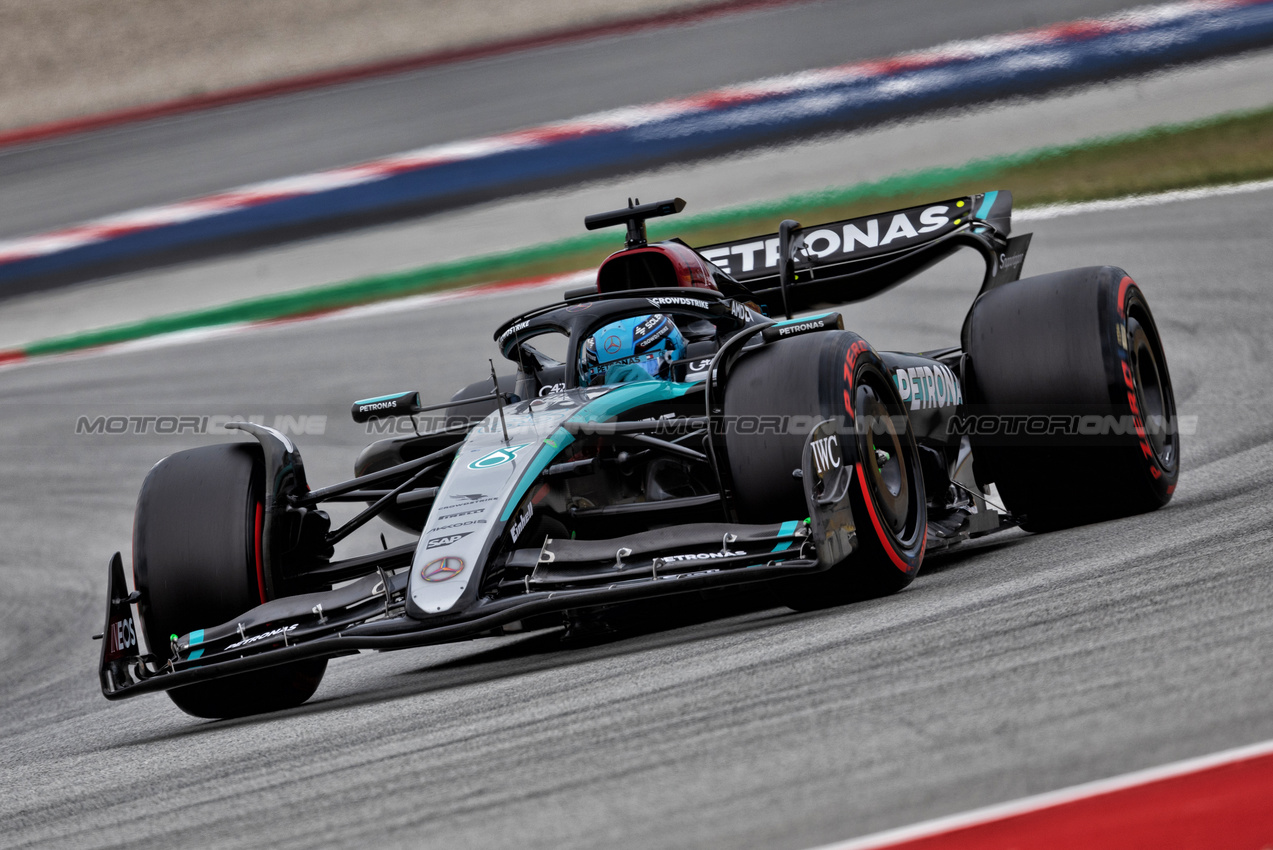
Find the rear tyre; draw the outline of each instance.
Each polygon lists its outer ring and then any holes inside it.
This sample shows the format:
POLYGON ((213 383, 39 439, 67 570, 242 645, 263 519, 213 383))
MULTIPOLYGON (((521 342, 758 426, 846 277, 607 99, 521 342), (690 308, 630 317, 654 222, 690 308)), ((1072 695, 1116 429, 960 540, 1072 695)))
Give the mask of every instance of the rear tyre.
POLYGON ((762 348, 743 357, 730 373, 725 399, 725 414, 731 425, 726 444, 737 503, 743 522, 773 522, 804 516, 807 512, 802 483, 792 473, 799 468, 808 428, 783 427, 782 422, 834 420, 840 424, 841 451, 856 465, 850 495, 860 548, 849 558, 822 574, 785 582, 782 601, 800 611, 891 594, 910 584, 920 567, 926 544, 926 503, 917 447, 901 400, 878 354, 859 336, 849 332, 803 335, 762 348))
POLYGON ((995 482, 1007 508, 1022 518, 1028 530, 1045 530, 1153 511, 1170 501, 1179 473, 1179 436, 1175 428, 1175 401, 1161 340, 1144 295, 1124 270, 1109 266, 1077 269, 1021 280, 990 291, 974 304, 968 324, 968 400, 972 412, 1016 419, 1018 434, 989 434, 984 427, 971 437, 978 480, 995 482))
MULTIPOLYGON (((139 603, 150 652, 167 658, 172 635, 181 635, 201 627, 218 625, 267 600, 261 552, 264 486, 262 450, 255 444, 226 444, 196 448, 169 456, 152 468, 141 488, 136 510, 133 542, 135 586, 141 595, 139 603)), ((303 703, 315 692, 325 670, 326 659, 308 660, 173 689, 168 696, 184 711, 197 717, 216 718, 240 716, 288 708, 303 703)))

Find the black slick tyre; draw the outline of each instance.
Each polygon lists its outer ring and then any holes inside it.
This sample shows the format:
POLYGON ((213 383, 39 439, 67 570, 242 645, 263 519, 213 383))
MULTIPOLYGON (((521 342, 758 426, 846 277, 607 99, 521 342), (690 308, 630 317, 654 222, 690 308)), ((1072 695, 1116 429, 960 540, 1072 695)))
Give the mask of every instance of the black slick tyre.
MULTIPOLYGON (((267 600, 260 547, 263 518, 264 473, 261 448, 253 444, 225 444, 186 450, 165 458, 153 467, 142 485, 136 509, 133 540, 134 582, 141 595, 139 606, 150 651, 162 658, 168 657, 171 635, 181 635, 201 627, 220 624, 267 600)), ((326 668, 326 659, 302 661, 170 690, 169 697, 184 711, 197 717, 224 718, 277 710, 301 704, 315 692, 326 668)))
POLYGON ((850 495, 859 546, 852 556, 821 575, 784 582, 783 602, 800 611, 895 593, 911 582, 921 566, 926 543, 926 504, 917 448, 902 402, 879 355, 859 336, 850 332, 824 332, 800 336, 761 348, 742 357, 731 372, 725 395, 725 416, 730 426, 726 443, 735 497, 743 522, 770 522, 804 516, 808 512, 801 481, 792 475, 799 467, 808 429, 791 426, 831 419, 839 423, 842 450, 855 466, 850 495))
POLYGON ((973 305, 968 324, 967 410, 982 422, 970 435, 978 480, 995 482, 1006 505, 1028 530, 1045 530, 1143 513, 1168 503, 1178 481, 1180 444, 1172 386, 1161 339, 1143 292, 1122 269, 1107 266, 1076 269, 1021 280, 987 292, 973 305))

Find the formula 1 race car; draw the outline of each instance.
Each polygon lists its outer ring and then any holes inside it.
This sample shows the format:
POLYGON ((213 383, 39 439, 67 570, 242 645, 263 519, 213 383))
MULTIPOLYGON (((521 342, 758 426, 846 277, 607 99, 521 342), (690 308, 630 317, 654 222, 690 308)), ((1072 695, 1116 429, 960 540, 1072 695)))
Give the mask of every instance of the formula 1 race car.
POLYGON ((422 405, 418 393, 387 394, 354 403, 354 420, 440 414, 438 427, 374 442, 360 454, 350 481, 310 489, 298 449, 287 436, 256 423, 231 423, 255 440, 201 447, 170 455, 150 470, 136 504, 131 593, 118 552, 111 560, 99 681, 109 700, 164 689, 182 710, 200 717, 230 717, 296 706, 312 696, 331 657, 586 622, 589 615, 667 596, 756 582, 778 603, 805 610, 888 594, 912 582, 926 554, 1014 526, 1043 530, 1154 510, 1170 500, 1178 477, 1179 442, 1171 384, 1158 331, 1141 289, 1118 267, 1090 267, 1019 279, 1031 234, 1010 236, 1011 195, 1001 190, 811 228, 783 220, 777 233, 694 249, 678 240, 648 244, 644 221, 682 210, 680 198, 587 217, 587 229, 626 226, 626 246, 600 265, 595 286, 503 323, 493 337, 514 373, 472 385, 442 404, 422 405), (921 353, 877 351, 828 307, 869 299, 962 248, 981 254, 986 271, 957 343, 921 353), (334 545, 375 517, 419 536, 415 543, 334 560, 334 545), (337 529, 322 507, 338 501, 367 506, 337 529))

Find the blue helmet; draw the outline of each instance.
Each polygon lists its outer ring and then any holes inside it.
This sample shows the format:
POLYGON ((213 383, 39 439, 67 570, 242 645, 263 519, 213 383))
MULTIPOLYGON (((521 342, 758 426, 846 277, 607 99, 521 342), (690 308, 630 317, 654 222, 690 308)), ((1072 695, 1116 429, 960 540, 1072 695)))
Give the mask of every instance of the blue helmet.
POLYGON ((687 347, 685 339, 671 318, 660 313, 620 320, 604 326, 587 339, 581 348, 579 359, 579 386, 607 383, 618 383, 656 378, 673 379, 675 374, 672 363, 685 358, 687 347))

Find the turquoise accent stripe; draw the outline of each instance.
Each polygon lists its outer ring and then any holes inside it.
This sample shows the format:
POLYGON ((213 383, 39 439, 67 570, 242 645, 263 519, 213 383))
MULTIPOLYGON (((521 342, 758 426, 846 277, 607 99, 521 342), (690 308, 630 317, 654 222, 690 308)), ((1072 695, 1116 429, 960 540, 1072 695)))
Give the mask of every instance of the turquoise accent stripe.
POLYGON ((629 409, 643 404, 679 398, 699 385, 656 380, 630 383, 615 386, 611 391, 585 405, 568 420, 577 423, 588 423, 608 420, 629 409))
MULTIPOLYGON (((616 386, 609 392, 587 403, 567 421, 585 423, 608 420, 629 409, 648 403, 678 398, 696 388, 697 384, 662 381, 643 381, 616 386)), ((543 444, 512 492, 500 516, 500 521, 508 521, 528 489, 542 471, 559 455, 560 451, 573 442, 575 438, 562 427, 557 429, 543 444)))
POLYGON ((987 219, 991 209, 998 195, 998 191, 986 192, 982 205, 976 213, 974 217, 983 220, 987 219))
POLYGON ((395 393, 372 398, 356 400, 353 404, 367 404, 390 400, 399 398, 405 395, 409 395, 410 391, 407 392, 395 393))
POLYGON ((528 489, 541 473, 559 454, 562 449, 573 443, 575 437, 560 426, 540 447, 524 474, 512 492, 500 517, 500 521, 508 521, 528 489))
MULTIPOLYGON (((190 633, 189 640, 189 646, 192 648, 204 642, 205 630, 199 629, 190 633)), ((187 660, 192 660, 200 658, 204 654, 204 649, 193 649, 187 657, 187 660)))
MULTIPOLYGON (((793 538, 796 530, 799 525, 799 521, 787 521, 782 524, 777 537, 784 539, 793 538)), ((771 552, 776 552, 784 550, 791 547, 779 542, 771 552)))

